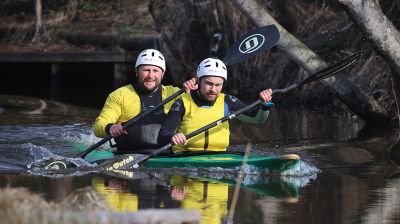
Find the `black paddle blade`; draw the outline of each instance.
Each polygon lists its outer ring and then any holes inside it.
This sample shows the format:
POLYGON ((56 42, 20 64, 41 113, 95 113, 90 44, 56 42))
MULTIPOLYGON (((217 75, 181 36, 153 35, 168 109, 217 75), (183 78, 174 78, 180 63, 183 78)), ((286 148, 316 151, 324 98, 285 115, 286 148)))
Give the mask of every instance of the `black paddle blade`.
POLYGON ((360 58, 361 54, 360 52, 357 52, 351 55, 352 56, 347 57, 339 62, 328 67, 318 72, 299 82, 298 84, 301 85, 312 82, 318 80, 327 78, 334 75, 345 68, 353 63, 360 58))
POLYGON ((270 25, 255 29, 244 35, 240 37, 230 49, 226 55, 223 60, 226 65, 233 64, 238 62, 243 61, 267 49, 271 48, 277 44, 279 40, 280 36, 279 31, 275 25, 270 25))
POLYGON ((129 169, 136 168, 138 167, 138 163, 144 159, 145 158, 149 157, 148 155, 134 154, 122 154, 124 155, 119 155, 109 159, 100 165, 104 170, 124 170, 129 169))

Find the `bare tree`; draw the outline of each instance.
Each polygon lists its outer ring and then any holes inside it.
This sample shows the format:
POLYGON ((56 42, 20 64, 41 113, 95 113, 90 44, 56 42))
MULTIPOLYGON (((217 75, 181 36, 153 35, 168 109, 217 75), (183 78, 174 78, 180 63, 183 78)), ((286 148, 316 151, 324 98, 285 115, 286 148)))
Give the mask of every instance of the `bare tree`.
POLYGON ((36 22, 35 31, 33 39, 33 42, 40 42, 40 38, 42 29, 42 4, 41 0, 35 0, 35 8, 36 22))
MULTIPOLYGON (((354 21, 365 31, 372 43, 381 55, 389 62, 392 71, 394 83, 397 88, 393 88, 397 108, 399 111, 399 104, 397 99, 400 97, 400 91, 398 87, 400 87, 400 32, 383 13, 378 0, 337 0, 341 3, 346 6, 348 13, 352 16, 354 21)), ((400 116, 398 111, 397 119, 399 120, 400 116)))
MULTIPOLYGON (((309 73, 311 74, 326 67, 328 65, 319 56, 285 29, 260 5, 254 0, 233 0, 233 3, 249 18, 258 26, 263 26, 273 24, 277 26, 281 34, 281 38, 277 46, 286 53, 309 73)), ((335 76, 321 81, 330 91, 346 105, 356 114, 362 118, 369 124, 389 125, 390 121, 390 118, 387 111, 376 101, 361 91, 359 87, 351 82, 346 78, 342 76, 335 76)))
MULTIPOLYGON (((58 17, 60 16, 55 16, 55 18, 51 19, 46 20, 48 21, 43 21, 43 12, 42 8, 43 8, 42 0, 35 0, 35 17, 36 15, 35 31, 34 36, 32 40, 34 43, 45 42, 52 40, 51 39, 51 33, 45 28, 48 27, 54 26, 63 21, 63 17, 62 15, 60 20, 58 17)), ((74 2, 76 0, 70 0, 70 2, 74 2)), ((71 3, 67 5, 69 6, 71 3)), ((69 9, 68 7, 67 12, 69 9)))
POLYGON ((393 73, 400 78, 400 31, 396 29, 396 28, 383 13, 380 7, 378 0, 337 0, 341 3, 347 7, 348 11, 352 16, 359 26, 363 28, 381 54, 390 62, 397 72, 393 73))
MULTIPOLYGON (((399 111, 399 104, 397 100, 400 96, 399 85, 400 87, 400 33, 384 14, 382 11, 378 0, 337 0, 341 3, 346 6, 348 14, 352 16, 354 21, 365 31, 372 43, 381 55, 389 62, 392 71, 394 83, 397 88, 393 87, 397 108, 399 111)), ((398 133, 396 142, 388 149, 391 160, 400 165, 400 133, 398 133)), ((399 120, 400 116, 398 111, 397 119, 399 120)))

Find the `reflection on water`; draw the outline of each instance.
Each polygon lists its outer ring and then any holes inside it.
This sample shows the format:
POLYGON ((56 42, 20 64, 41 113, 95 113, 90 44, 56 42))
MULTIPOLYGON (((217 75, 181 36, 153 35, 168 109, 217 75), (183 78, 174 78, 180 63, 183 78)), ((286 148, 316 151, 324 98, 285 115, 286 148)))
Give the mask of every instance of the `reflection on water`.
POLYGON ((390 223, 400 223, 400 179, 388 180, 383 189, 376 190, 377 197, 372 200, 376 201, 370 205, 366 210, 367 216, 361 219, 365 223, 369 224, 378 223, 383 220, 387 220, 389 224, 390 223))
MULTIPOLYGON (((168 175, 152 172, 148 172, 150 179, 135 179, 127 180, 102 176, 98 176, 92 179, 92 184, 107 200, 111 208, 117 211, 136 211, 137 209, 154 208, 174 208, 193 209, 201 211, 202 223, 221 223, 227 216, 230 203, 232 199, 233 189, 236 183, 234 179, 224 178, 215 178, 179 175, 168 175)), ((266 200, 274 200, 276 205, 283 203, 297 203, 299 199, 299 186, 292 182, 288 182, 281 178, 276 178, 261 177, 258 181, 250 184, 242 184, 241 188, 242 192, 253 192, 245 199, 262 197, 266 200)))
POLYGON ((231 138, 231 143, 236 144, 241 144, 250 141, 254 141, 258 143, 263 142, 277 141, 282 142, 294 142, 305 139, 328 139, 338 141, 348 140, 355 138, 363 126, 363 121, 361 120, 333 110, 325 113, 288 108, 278 108, 271 111, 267 121, 263 124, 259 125, 251 125, 235 120, 232 121, 233 127, 233 132, 231 138))
POLYGON ((138 195, 129 191, 129 185, 127 181, 116 179, 105 179, 101 177, 97 176, 92 179, 92 184, 95 189, 105 198, 111 208, 115 211, 124 212, 128 212, 137 211, 139 207, 139 200, 138 195))
MULTIPOLYGON (((244 143, 253 142, 252 153, 266 155, 279 155, 289 153, 299 154, 302 160, 297 169, 283 175, 274 177, 254 174, 245 176, 241 186, 234 218, 234 223, 325 223, 328 218, 331 223, 400 223, 400 205, 398 196, 400 192, 400 171, 398 167, 391 164, 385 151, 393 141, 392 137, 382 132, 378 135, 362 128, 362 123, 352 117, 337 112, 321 113, 299 110, 290 110, 280 108, 272 111, 267 123, 260 125, 246 125, 237 121, 232 122, 232 150, 244 150, 244 143)), ((71 170, 66 173, 50 173, 37 170, 26 172, 26 165, 43 158, 70 157, 75 156, 74 143, 80 143, 88 146, 100 140, 92 135, 91 125, 98 112, 82 108, 69 106, 58 103, 24 98, 17 98, 14 103, 7 97, 0 99, 0 186, 23 186, 41 195, 50 201, 59 201, 66 195, 84 187, 91 187, 101 194, 113 211, 135 211, 145 208, 176 208, 195 209, 201 212, 203 223, 222 223, 226 219, 236 183, 237 172, 218 174, 218 170, 206 171, 141 169, 122 175, 93 171, 81 160, 84 169, 71 170)), ((101 149, 108 148, 106 143, 101 149)))

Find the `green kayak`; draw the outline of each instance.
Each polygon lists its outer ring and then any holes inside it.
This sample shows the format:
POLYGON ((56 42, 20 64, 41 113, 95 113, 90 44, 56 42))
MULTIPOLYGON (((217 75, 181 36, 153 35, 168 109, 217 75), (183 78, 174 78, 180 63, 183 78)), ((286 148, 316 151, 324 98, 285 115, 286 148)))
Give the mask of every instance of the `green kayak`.
MULTIPOLYGON (((210 154, 208 153, 192 154, 176 156, 155 156, 146 161, 143 165, 144 167, 153 168, 208 168, 212 167, 231 168, 242 166, 244 156, 241 154, 225 152, 221 153, 216 152, 210 154)), ((247 164, 262 169, 267 169, 275 171, 283 171, 292 167, 300 161, 300 157, 296 154, 285 154, 287 155, 273 156, 251 155, 248 157, 247 164)), ((100 164, 109 159, 116 157, 113 152, 106 150, 100 151, 94 150, 85 157, 85 160, 91 163, 95 163, 100 164)), ((74 148, 80 151, 85 150, 86 146, 77 143, 74 148)))
MULTIPOLYGON (((197 155, 191 156, 169 157, 157 157, 149 159, 144 165, 146 167, 156 167, 160 168, 163 167, 167 168, 180 167, 190 167, 197 168, 202 167, 207 168, 212 167, 231 168, 240 166, 243 162, 243 155, 225 153, 223 154, 197 155)), ((285 170, 291 167, 299 161, 299 156, 292 154, 291 155, 277 156, 269 157, 252 155, 248 157, 247 164, 252 165, 261 168, 266 168, 274 170, 285 170)))

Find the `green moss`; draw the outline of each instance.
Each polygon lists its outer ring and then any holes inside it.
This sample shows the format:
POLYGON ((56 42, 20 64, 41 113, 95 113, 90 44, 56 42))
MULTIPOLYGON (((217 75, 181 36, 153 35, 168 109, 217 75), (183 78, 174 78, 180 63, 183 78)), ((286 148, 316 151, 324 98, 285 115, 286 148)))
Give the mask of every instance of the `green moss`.
POLYGON ((80 0, 78 6, 78 8, 84 11, 91 12, 97 11, 97 6, 91 1, 84 0, 80 0))
POLYGON ((132 27, 128 26, 123 26, 125 27, 121 27, 119 30, 119 34, 123 36, 128 36, 132 34, 133 34, 134 30, 132 27))

